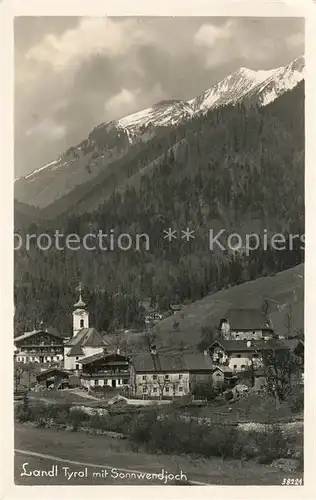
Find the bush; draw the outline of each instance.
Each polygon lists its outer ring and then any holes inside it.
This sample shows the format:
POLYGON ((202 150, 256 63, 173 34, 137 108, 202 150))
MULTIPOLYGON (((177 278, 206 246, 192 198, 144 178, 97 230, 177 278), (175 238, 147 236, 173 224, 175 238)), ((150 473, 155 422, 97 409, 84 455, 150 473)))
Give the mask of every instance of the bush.
POLYGON ((297 394, 293 394, 291 398, 290 397, 290 402, 289 402, 292 413, 299 413, 303 411, 304 409, 304 396, 303 392, 298 392, 297 394))
POLYGON ((56 416, 55 419, 56 424, 67 424, 69 420, 70 411, 70 407, 66 407, 66 405, 63 409, 62 407, 56 416))
POLYGON ((205 424, 199 424, 194 420, 186 421, 175 415, 170 415, 158 418, 157 414, 151 413, 146 415, 139 416, 133 421, 129 431, 132 442, 138 446, 144 446, 152 453, 162 452, 175 454, 180 453, 202 456, 206 458, 214 457, 242 459, 251 459, 259 456, 262 463, 268 463, 277 458, 286 457, 289 451, 289 442, 278 428, 268 428, 263 432, 256 431, 248 432, 229 426, 217 426, 211 427, 205 424))
POLYGON ((271 430, 269 429, 263 432, 256 432, 254 435, 254 439, 256 444, 258 448, 259 462, 261 463, 268 464, 272 462, 273 460, 286 457, 288 455, 289 447, 289 442, 286 438, 279 427, 273 427, 271 430))
POLYGON ((157 419, 157 412, 147 412, 149 413, 138 415, 133 419, 130 426, 128 430, 130 437, 135 443, 139 444, 143 444, 147 442, 149 437, 151 427, 156 423, 157 419))
POLYGON ((21 405, 16 409, 15 413, 15 417, 19 422, 23 423, 29 421, 31 421, 32 413, 30 409, 31 408, 26 409, 21 405))
POLYGON ((235 457, 237 458, 241 456, 241 450, 238 439, 238 433, 236 429, 231 427, 216 427, 212 429, 207 424, 200 424, 193 420, 187 422, 175 415, 159 418, 153 413, 145 416, 141 416, 134 420, 130 433, 131 439, 137 444, 145 445, 150 452, 175 453, 180 453, 193 454, 206 457, 218 456, 224 458, 235 457))
POLYGON ((234 399, 234 395, 232 391, 233 390, 228 390, 228 391, 224 393, 224 396, 226 401, 230 401, 234 399))
POLYGON ((77 431, 80 426, 81 426, 90 419, 89 415, 87 415, 84 411, 80 409, 75 408, 69 412, 68 421, 68 422, 72 427, 72 431, 77 431))

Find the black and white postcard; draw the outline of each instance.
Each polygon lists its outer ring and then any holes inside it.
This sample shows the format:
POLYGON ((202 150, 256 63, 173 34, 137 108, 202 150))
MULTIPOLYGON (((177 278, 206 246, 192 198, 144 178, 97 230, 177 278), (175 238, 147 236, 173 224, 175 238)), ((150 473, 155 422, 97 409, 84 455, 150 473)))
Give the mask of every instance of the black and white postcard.
POLYGON ((199 487, 199 494, 221 498, 250 498, 272 494, 273 498, 312 498, 313 466, 314 355, 312 314, 313 268, 304 258, 314 259, 312 249, 306 249, 305 222, 311 233, 313 221, 307 218, 316 180, 313 165, 313 111, 313 25, 316 15, 314 2, 254 2, 162 3, 156 6, 138 2, 9 2, 3 2, 3 68, 3 146, 6 153, 3 214, 9 228, 2 240, 9 247, 8 260, 1 258, 3 272, 3 409, 9 408, 3 436, 7 436, 2 473, 9 484, 2 498, 54 497, 105 498, 109 487, 114 495, 123 493, 119 486, 138 486, 137 495, 158 494, 154 486, 172 486, 163 495, 186 495, 181 486, 199 487))

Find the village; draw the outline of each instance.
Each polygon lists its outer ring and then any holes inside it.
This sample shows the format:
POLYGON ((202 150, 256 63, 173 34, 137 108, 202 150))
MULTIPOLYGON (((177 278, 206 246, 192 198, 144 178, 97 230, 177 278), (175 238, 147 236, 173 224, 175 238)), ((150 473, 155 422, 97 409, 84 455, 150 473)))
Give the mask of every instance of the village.
MULTIPOLYGON (((165 347, 148 343, 141 352, 122 352, 119 345, 114 346, 107 341, 107 337, 90 325, 88 310, 80 292, 79 300, 74 305, 73 316, 73 330, 71 334, 60 334, 53 328, 42 328, 17 336, 14 340, 15 387, 16 392, 23 390, 19 376, 28 365, 34 368, 28 371, 29 377, 24 389, 34 391, 40 388, 62 390, 75 387, 90 394, 104 390, 104 394, 120 394, 128 398, 143 400, 168 400, 201 393, 215 390, 217 394, 234 388, 237 393, 252 391, 265 391, 272 380, 276 387, 284 382, 284 365, 283 359, 295 361, 295 373, 298 384, 303 385, 304 360, 304 341, 299 338, 280 338, 260 309, 230 309, 218 325, 218 335, 203 352, 191 349, 178 349, 165 347)), ((156 324, 163 317, 156 313, 152 316, 146 316, 147 322, 152 319, 156 324)))
MULTIPOLYGON (((304 338, 300 330, 288 336, 283 329, 273 327, 277 323, 275 313, 267 314, 266 308, 229 307, 219 320, 216 327, 203 329, 202 340, 197 345, 172 342, 171 336, 162 338, 154 332, 167 319, 178 334, 178 321, 186 321, 186 306, 172 304, 168 313, 151 306, 147 307, 145 318, 145 330, 141 332, 126 331, 124 336, 131 339, 130 343, 122 342, 119 336, 100 331, 91 324, 91 312, 80 287, 71 312, 72 331, 65 334, 41 323, 34 331, 18 334, 14 339, 14 380, 15 438, 17 443, 16 480, 20 485, 19 472, 24 463, 22 458, 33 452, 44 458, 47 449, 52 456, 86 464, 107 462, 118 466, 143 463, 141 470, 157 473, 158 464, 183 470, 191 476, 186 484, 195 484, 202 479, 203 484, 235 484, 238 476, 240 481, 279 484, 286 471, 294 471, 301 482, 304 397, 304 338), (199 470, 191 463, 195 455, 199 461, 199 470)), ((44 479, 39 484, 52 484, 44 479)), ((94 477, 93 484, 99 484, 94 477)), ((125 479, 119 484, 127 484, 125 479)))

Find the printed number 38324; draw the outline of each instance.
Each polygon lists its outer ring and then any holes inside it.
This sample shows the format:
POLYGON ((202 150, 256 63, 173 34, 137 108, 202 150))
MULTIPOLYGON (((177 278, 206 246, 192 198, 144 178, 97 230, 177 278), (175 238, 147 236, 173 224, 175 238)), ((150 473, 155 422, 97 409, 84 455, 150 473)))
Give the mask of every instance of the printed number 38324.
POLYGON ((301 478, 283 478, 282 485, 291 486, 299 486, 303 484, 303 479, 301 478))

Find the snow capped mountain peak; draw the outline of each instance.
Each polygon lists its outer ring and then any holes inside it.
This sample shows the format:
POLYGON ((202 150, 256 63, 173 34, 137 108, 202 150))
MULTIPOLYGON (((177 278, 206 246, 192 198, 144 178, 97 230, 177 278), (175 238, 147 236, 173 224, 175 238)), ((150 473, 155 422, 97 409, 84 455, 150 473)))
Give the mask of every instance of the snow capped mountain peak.
POLYGON ((205 112, 214 107, 230 104, 234 104, 242 100, 252 99, 256 99, 260 105, 265 105, 272 101, 284 92, 293 88, 304 78, 304 57, 299 57, 286 66, 268 70, 255 70, 244 67, 241 67, 236 71, 211 87, 200 96, 189 101, 195 112, 205 112))
POLYGON ((159 127, 175 125, 181 121, 186 119, 193 115, 193 110, 187 102, 179 100, 167 100, 165 101, 160 101, 151 107, 124 117, 120 119, 116 122, 118 127, 121 128, 128 129, 129 133, 135 136, 140 132, 147 130, 148 131, 150 127, 159 127))
POLYGON ((265 106, 280 96, 285 92, 294 88, 304 77, 304 57, 298 57, 286 66, 273 69, 257 70, 241 67, 208 89, 200 95, 188 101, 172 99, 159 101, 151 107, 130 114, 117 120, 102 123, 93 129, 87 138, 79 144, 70 148, 57 160, 53 161, 22 178, 16 179, 15 186, 15 196, 22 202, 28 203, 30 199, 34 205, 45 206, 69 192, 76 186, 89 181, 103 171, 110 164, 124 156, 134 144, 141 142, 145 143, 159 133, 163 128, 167 129, 178 125, 219 106, 232 105, 242 102, 250 102, 261 106, 265 106))
POLYGON ((288 69, 293 71, 297 71, 303 73, 305 68, 305 60, 304 56, 300 56, 292 61, 288 66, 288 69))

